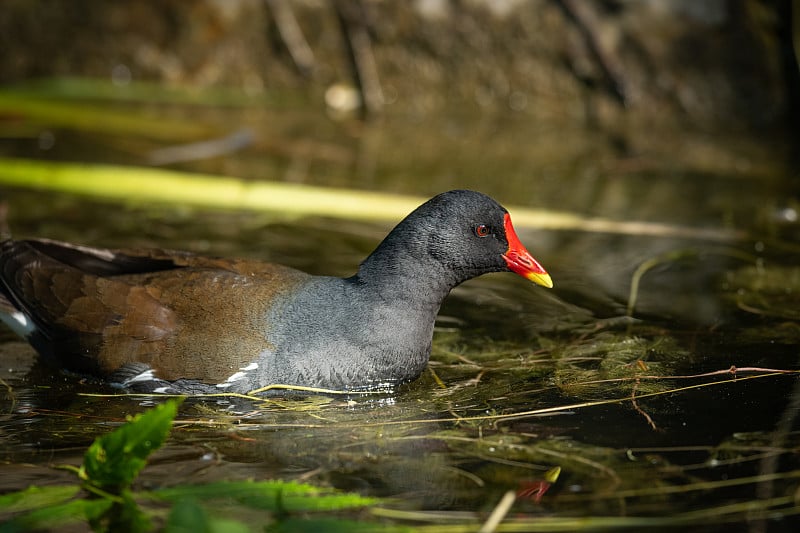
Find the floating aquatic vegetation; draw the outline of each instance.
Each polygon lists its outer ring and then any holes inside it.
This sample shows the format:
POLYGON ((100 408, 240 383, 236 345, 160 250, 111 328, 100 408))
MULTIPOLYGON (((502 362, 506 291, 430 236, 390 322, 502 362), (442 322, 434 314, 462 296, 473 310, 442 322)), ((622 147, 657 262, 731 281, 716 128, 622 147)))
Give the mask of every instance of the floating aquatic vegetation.
POLYGON ((746 266, 729 272, 725 278, 722 287, 730 301, 734 302, 739 309, 745 312, 766 317, 800 321, 800 266, 785 266, 773 264, 766 262, 751 266, 746 266))
POLYGON ((674 340, 666 336, 648 338, 613 332, 601 332, 562 347, 553 354, 556 364, 553 379, 556 385, 567 394, 583 398, 606 398, 612 394, 650 393, 667 390, 674 384, 665 379, 652 379, 657 377, 667 378, 673 374, 680 363, 687 363, 692 356, 674 340))

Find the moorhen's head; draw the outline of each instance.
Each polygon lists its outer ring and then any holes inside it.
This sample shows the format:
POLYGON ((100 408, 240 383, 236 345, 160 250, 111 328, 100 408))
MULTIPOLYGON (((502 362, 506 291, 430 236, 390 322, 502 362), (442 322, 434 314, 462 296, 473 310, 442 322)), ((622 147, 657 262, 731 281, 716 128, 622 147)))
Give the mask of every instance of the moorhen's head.
POLYGON ((430 269, 431 264, 440 265, 445 272, 451 273, 454 282, 459 283, 488 272, 512 271, 542 286, 552 287, 552 279, 521 243, 514 230, 508 211, 488 196, 478 192, 466 190, 455 190, 440 194, 423 204, 406 217, 385 239, 371 257, 375 256, 393 259, 380 261, 384 272, 403 272, 407 275, 416 268, 424 270, 431 275, 435 275, 430 269))

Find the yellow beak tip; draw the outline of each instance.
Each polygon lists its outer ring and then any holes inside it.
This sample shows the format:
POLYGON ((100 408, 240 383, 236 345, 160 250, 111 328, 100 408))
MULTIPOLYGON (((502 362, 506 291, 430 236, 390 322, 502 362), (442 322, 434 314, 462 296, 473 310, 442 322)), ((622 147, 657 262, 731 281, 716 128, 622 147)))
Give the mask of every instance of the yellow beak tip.
POLYGON ((553 288, 553 283, 551 277, 546 273, 527 273, 526 278, 535 283, 539 285, 543 286, 547 288, 553 288))

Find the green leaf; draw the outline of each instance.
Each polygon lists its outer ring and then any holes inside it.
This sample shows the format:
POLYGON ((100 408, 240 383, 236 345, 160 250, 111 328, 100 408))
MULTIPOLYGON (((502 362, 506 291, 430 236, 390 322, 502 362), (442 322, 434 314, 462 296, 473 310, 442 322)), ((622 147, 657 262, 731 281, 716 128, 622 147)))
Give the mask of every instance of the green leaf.
POLYGON ((0 512, 5 513, 16 513, 33 510, 44 507, 51 507, 62 503, 70 499, 76 495, 81 487, 77 485, 69 485, 65 486, 41 487, 32 486, 24 490, 0 496, 0 512))
POLYGON ((329 489, 324 489, 310 485, 283 481, 238 481, 234 482, 222 482, 199 485, 178 486, 157 490, 149 494, 157 498, 173 501, 189 498, 203 501, 214 500, 233 500, 249 508, 267 510, 277 514, 289 512, 310 512, 343 510, 364 507, 379 503, 378 499, 365 497, 352 493, 344 493, 329 489))
POLYGON ((247 533, 251 530, 245 525, 240 522, 229 520, 211 519, 203 508, 195 502, 191 500, 180 500, 171 510, 165 529, 166 533, 247 533))
POLYGON ((113 503, 109 500, 93 500, 79 499, 55 505, 40 507, 26 514, 19 516, 0 524, 0 533, 8 533, 20 531, 28 531, 34 529, 60 529, 71 524, 83 522, 92 517, 101 515, 109 509, 113 503))
POLYGON ((395 526, 383 523, 369 522, 363 522, 344 519, 330 518, 316 518, 312 519, 292 519, 282 520, 266 529, 271 533, 280 533, 284 532, 299 533, 314 533, 323 531, 327 533, 363 533, 370 532, 393 533, 409 533, 415 530, 413 528, 405 526, 395 526))
POLYGON ((124 425, 112 432, 96 439, 86 452, 79 475, 91 485, 116 492, 130 486, 141 469, 145 466, 148 456, 165 442, 180 403, 180 399, 171 399, 153 409, 132 418, 124 425))

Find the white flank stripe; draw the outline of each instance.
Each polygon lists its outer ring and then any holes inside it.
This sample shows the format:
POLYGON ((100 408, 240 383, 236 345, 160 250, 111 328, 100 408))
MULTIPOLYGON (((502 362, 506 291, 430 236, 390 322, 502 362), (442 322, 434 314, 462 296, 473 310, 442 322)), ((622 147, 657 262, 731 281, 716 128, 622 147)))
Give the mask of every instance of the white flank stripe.
POLYGON ((246 375, 246 372, 237 372, 235 373, 229 377, 228 377, 226 381, 230 383, 238 380, 242 378, 246 375))
POLYGON ((148 369, 148 370, 138 374, 135 376, 127 380, 123 384, 124 387, 132 383, 147 381, 151 381, 156 380, 152 369, 148 369))

